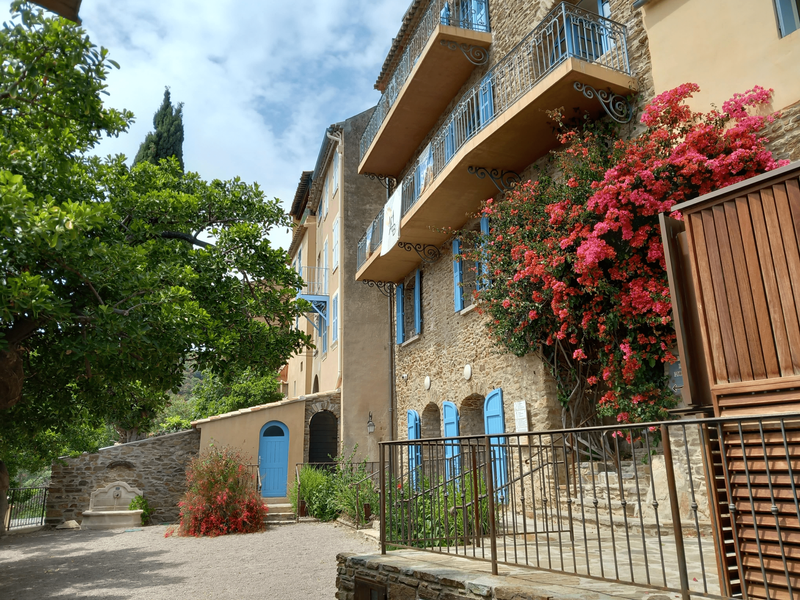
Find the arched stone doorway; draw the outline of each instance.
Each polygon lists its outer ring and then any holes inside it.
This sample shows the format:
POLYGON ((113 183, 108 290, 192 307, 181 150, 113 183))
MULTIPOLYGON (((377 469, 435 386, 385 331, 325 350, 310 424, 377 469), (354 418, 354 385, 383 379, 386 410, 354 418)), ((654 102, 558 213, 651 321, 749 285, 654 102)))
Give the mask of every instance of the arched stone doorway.
MULTIPOLYGON (((426 405, 421 415, 421 438, 442 438, 441 417, 440 410, 438 405, 432 402, 426 405)), ((443 466, 440 461, 443 457, 442 449, 440 445, 428 445, 422 444, 422 457, 424 468, 424 475, 432 481, 436 481, 443 471, 443 466)))
POLYGON ((462 400, 459 407, 460 423, 460 435, 464 436, 473 435, 482 435, 485 433, 484 422, 484 397, 478 394, 472 394, 462 400))
POLYGON ((314 414, 310 420, 309 429, 309 447, 308 462, 313 463, 322 463, 331 462, 338 456, 338 420, 336 416, 333 412, 327 410, 323 410, 314 414))
POLYGON ((421 434, 422 438, 437 438, 442 436, 441 429, 441 420, 440 411, 438 405, 432 402, 427 404, 421 414, 421 434))

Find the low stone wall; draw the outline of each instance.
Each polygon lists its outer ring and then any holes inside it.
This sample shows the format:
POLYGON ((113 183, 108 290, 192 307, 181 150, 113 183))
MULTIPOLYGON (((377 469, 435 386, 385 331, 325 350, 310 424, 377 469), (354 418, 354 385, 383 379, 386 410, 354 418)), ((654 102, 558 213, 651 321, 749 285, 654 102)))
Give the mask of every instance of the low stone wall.
POLYGON ((657 589, 611 581, 604 581, 562 573, 502 566, 499 576, 491 576, 489 563, 447 555, 408 550, 397 550, 382 556, 378 554, 361 556, 345 553, 338 554, 338 570, 336 582, 338 600, 354 600, 356 587, 362 585, 386 591, 386 598, 393 600, 574 600, 581 599, 604 600, 672 600, 680 595, 673 593, 660 593, 657 589))
POLYGON ((81 520, 84 509, 88 511, 91 492, 115 481, 123 481, 141 490, 153 510, 152 521, 156 523, 177 522, 179 515, 178 502, 186 489, 185 472, 190 460, 198 454, 200 446, 200 431, 193 430, 156 437, 102 449, 96 453, 60 459, 53 464, 50 488, 47 501, 46 524, 57 525, 68 520, 81 520))

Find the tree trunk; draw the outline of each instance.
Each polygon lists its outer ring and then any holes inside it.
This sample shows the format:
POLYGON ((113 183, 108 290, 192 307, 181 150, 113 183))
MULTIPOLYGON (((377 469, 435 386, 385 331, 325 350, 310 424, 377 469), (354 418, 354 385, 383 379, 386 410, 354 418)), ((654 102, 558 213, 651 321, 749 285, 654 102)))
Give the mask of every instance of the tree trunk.
POLYGON ((5 534, 5 527, 8 508, 7 495, 10 485, 10 479, 8 471, 3 461, 0 460, 0 535, 5 534))
POLYGON ((24 377, 23 361, 16 349, 13 348, 8 351, 0 351, 0 410, 9 408, 15 405, 21 399, 24 377))

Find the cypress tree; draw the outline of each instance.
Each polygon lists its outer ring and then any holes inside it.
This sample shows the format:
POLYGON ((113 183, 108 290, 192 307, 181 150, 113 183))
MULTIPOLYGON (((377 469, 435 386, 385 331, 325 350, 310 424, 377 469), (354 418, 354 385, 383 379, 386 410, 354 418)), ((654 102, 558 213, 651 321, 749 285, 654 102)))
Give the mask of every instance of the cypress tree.
POLYGON ((183 171, 184 166, 182 148, 184 133, 182 118, 183 103, 172 106, 169 88, 165 88, 163 103, 154 115, 153 122, 156 131, 148 133, 144 141, 141 145, 134 160, 134 165, 145 160, 157 165, 161 159, 174 156, 178 161, 183 171))

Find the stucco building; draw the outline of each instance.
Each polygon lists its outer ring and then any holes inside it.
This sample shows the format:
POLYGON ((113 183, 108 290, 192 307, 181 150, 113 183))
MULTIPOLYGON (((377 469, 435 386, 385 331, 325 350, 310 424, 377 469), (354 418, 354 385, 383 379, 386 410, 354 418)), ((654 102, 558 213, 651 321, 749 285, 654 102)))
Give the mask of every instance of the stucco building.
POLYGON ((368 110, 325 129, 314 170, 302 172, 290 210, 295 225, 289 252, 290 263, 305 281, 298 294, 308 302, 309 310, 296 324, 311 336, 315 347, 290 358, 282 377, 287 400, 201 420, 194 424, 201 432, 201 448, 212 442, 239 447, 260 463, 264 497, 283 497, 294 476, 296 464, 327 462, 341 453, 349 454, 357 446, 356 459, 377 460, 379 443, 391 436, 388 304, 385 296, 355 280, 357 240, 385 200, 386 190, 379 181, 356 175, 359 141, 373 110, 368 110))

